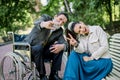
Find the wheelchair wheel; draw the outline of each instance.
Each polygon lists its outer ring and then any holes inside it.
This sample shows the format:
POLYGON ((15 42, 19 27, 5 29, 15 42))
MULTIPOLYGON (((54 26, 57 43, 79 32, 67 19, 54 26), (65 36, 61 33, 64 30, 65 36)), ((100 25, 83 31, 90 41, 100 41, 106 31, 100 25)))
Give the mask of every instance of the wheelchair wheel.
MULTIPOLYGON (((15 57, 9 54, 7 55, 6 55, 3 59, 1 63, 1 72, 2 80, 19 80, 19 69, 20 71, 18 64, 18 62, 15 58, 15 57)), ((11 54, 12 54, 12 53, 11 52, 11 54)))
POLYGON ((25 80, 41 80, 39 79, 41 78, 37 77, 38 73, 34 62, 32 62, 31 65, 32 69, 31 67, 31 72, 28 76, 28 79, 25 80))
MULTIPOLYGON (((31 73, 29 74, 28 79, 29 80, 40 80, 40 77, 37 70, 35 69, 35 65, 31 73)), ((34 65, 34 64, 33 63, 33 65, 34 65)))

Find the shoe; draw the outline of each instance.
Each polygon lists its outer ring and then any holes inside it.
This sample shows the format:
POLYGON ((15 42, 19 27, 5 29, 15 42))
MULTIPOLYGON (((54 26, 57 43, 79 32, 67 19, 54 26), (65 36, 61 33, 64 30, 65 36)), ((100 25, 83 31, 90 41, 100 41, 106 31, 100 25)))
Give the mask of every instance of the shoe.
POLYGON ((55 75, 50 75, 49 78, 49 80, 63 80, 57 75, 59 74, 53 74, 55 75))
POLYGON ((45 76, 40 79, 41 80, 48 80, 47 76, 45 76))

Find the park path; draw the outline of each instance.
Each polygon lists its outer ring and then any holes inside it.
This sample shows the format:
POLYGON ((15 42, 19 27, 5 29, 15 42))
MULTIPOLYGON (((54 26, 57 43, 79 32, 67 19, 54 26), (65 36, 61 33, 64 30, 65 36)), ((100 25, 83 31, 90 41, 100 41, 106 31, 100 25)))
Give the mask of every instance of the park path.
POLYGON ((0 63, 3 57, 6 53, 12 52, 12 44, 10 44, 6 45, 0 46, 0 63))
MULTIPOLYGON (((6 53, 12 52, 12 44, 8 44, 6 45, 0 46, 0 63, 1 63, 1 61, 6 53)), ((63 55, 63 59, 61 69, 61 71, 59 71, 59 76, 62 77, 63 77, 65 65, 65 57, 64 56, 66 55, 63 55)), ((45 63, 46 71, 47 75, 51 74, 50 73, 50 64, 49 63, 45 63)), ((0 64, 0 65, 1 65, 1 64, 0 64)))

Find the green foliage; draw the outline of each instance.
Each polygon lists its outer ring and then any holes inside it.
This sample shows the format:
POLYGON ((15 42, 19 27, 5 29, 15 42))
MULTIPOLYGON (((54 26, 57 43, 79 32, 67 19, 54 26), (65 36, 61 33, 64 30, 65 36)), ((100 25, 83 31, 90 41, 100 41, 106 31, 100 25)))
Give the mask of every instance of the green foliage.
MULTIPOLYGON (((119 28, 117 26, 116 28, 114 24, 113 24, 115 19, 112 19, 116 17, 114 17, 117 13, 117 15, 120 14, 120 12, 119 12, 120 8, 119 5, 120 6, 120 1, 120 0, 70 0, 73 4, 72 10, 73 8, 74 10, 74 11, 72 15, 70 15, 71 22, 72 21, 82 21, 88 24, 93 25, 99 25, 103 27, 107 31, 111 34, 112 31, 112 34, 118 32, 120 32, 119 28), (114 10, 116 5, 118 5, 117 8, 119 8, 119 9, 119 10, 116 11, 117 10, 114 10), (105 26, 108 25, 110 26, 105 26)), ((119 20, 120 18, 120 16, 117 16, 117 20, 119 20)))
POLYGON ((99 25, 103 25, 104 23, 103 24, 104 21, 102 17, 102 14, 101 9, 95 9, 95 0, 90 0, 84 1, 86 0, 79 0, 81 1, 77 0, 74 0, 73 3, 73 7, 74 11, 72 16, 71 19, 71 20, 76 21, 77 20, 78 21, 82 21, 86 23, 91 25, 95 24, 99 25))
MULTIPOLYGON (((118 15, 117 18, 118 22, 120 18, 120 14, 119 10, 120 12, 120 0, 67 0, 65 1, 68 1, 68 6, 70 2, 71 3, 73 4, 72 8, 73 10, 72 14, 70 13, 69 12, 70 21, 82 21, 86 23, 86 24, 93 25, 99 25, 105 29, 110 33, 113 31, 113 33, 120 32, 120 31, 119 31, 115 29, 119 29, 113 25, 115 24, 113 24, 115 19, 114 20, 116 13, 118 15), (117 6, 118 10, 115 10, 115 6, 117 6), (108 25, 110 26, 105 26, 108 25)), ((60 11, 60 7, 63 6, 65 7, 64 2, 65 0, 49 0, 49 4, 48 5, 41 8, 41 12, 40 12, 41 14, 46 13, 47 13, 53 16, 55 13, 60 11), (58 4, 61 3, 63 4, 58 4)), ((67 7, 65 10, 67 11, 67 7)))
POLYGON ((63 0, 49 0, 49 2, 47 6, 42 6, 41 9, 40 14, 45 14, 43 13, 48 14, 52 16, 53 16, 57 13, 61 11, 60 9, 62 5, 63 6, 64 6, 63 2, 65 1, 63 0))
POLYGON ((35 18, 31 17, 34 16, 39 16, 44 13, 53 16, 57 13, 61 11, 61 7, 64 7, 66 12, 68 12, 69 13, 70 21, 82 21, 86 23, 86 24, 93 25, 99 25, 106 29, 106 30, 115 31, 114 34, 117 30, 119 32, 117 27, 114 27, 114 20, 120 20, 120 0, 67 0, 69 5, 69 3, 71 3, 73 4, 72 8, 73 10, 72 14, 69 12, 65 6, 65 0, 49 0, 49 2, 47 6, 43 6, 39 3, 39 0, 0 0, 0 32, 4 32, 4 33, 8 31, 17 31, 19 29, 24 29, 26 27, 31 26, 31 24, 35 18), (36 13, 35 9, 34 8, 35 5, 38 5, 40 10, 36 13), (117 15, 117 19, 115 19, 115 15, 117 15), (115 10, 115 7, 117 7, 117 10, 115 10), (105 25, 110 25, 106 27, 105 25), (38 1, 37 3, 35 2, 38 1), (32 14, 35 13, 34 15, 32 14))
POLYGON ((16 31, 20 29, 24 29, 26 27, 30 26, 32 22, 32 19, 30 13, 31 11, 32 13, 31 8, 31 3, 27 0, 1 0, 0 3, 0 30, 5 30, 6 32, 9 31, 16 31))

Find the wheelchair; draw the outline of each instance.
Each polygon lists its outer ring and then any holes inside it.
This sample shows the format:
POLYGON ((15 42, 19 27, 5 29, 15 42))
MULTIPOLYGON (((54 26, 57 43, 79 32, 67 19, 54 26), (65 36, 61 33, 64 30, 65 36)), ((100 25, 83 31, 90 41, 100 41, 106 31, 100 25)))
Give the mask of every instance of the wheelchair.
POLYGON ((21 35, 15 34, 12 32, 8 32, 9 36, 13 38, 11 38, 13 42, 13 51, 6 54, 3 58, 1 62, 1 80, 40 80, 38 79, 37 78, 37 72, 36 67, 34 63, 34 62, 31 61, 31 48, 30 44, 22 42, 21 41, 28 35, 21 35))

